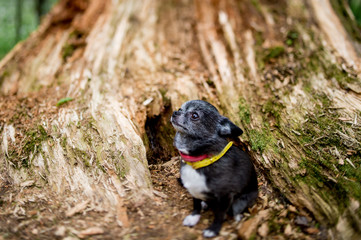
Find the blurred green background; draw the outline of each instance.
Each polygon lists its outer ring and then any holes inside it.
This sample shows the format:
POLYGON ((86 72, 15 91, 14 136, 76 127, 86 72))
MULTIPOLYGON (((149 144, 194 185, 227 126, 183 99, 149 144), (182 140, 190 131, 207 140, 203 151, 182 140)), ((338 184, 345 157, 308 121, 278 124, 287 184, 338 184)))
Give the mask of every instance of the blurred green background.
POLYGON ((361 26, 361 0, 348 0, 348 2, 352 11, 359 26, 360 28, 361 26))
MULTIPOLYGON (((14 47, 16 43, 27 38, 31 32, 37 28, 42 15, 46 14, 58 0, 0 0, 0 60, 14 47)), ((348 3, 354 15, 359 27, 361 28, 361 0, 340 0, 347 4, 348 3)))
POLYGON ((39 23, 39 18, 48 12, 51 8, 58 0, 0 0, 0 60, 14 47, 16 43, 27 38, 31 32, 36 29, 39 23))

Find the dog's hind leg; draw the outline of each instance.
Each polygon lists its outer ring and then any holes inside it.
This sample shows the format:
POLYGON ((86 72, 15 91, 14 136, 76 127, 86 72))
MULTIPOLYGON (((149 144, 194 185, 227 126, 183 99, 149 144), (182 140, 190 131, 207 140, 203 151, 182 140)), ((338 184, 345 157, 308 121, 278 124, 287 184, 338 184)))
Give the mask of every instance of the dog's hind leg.
POLYGON ((254 192, 247 193, 242 195, 234 200, 232 206, 232 211, 235 221, 239 222, 242 218, 242 214, 246 209, 246 208, 250 207, 255 203, 258 196, 258 191, 252 191, 254 192))

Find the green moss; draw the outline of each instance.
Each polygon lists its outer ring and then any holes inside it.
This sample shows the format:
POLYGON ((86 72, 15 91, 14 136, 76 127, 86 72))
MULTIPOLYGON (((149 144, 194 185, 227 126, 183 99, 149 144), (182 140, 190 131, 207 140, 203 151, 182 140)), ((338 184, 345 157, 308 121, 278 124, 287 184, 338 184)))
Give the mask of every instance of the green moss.
POLYGON ((287 33, 286 42, 287 45, 290 46, 294 45, 294 44, 297 40, 299 36, 298 32, 294 30, 292 30, 287 33))
POLYGON ((335 79, 338 83, 340 87, 348 91, 350 88, 349 84, 357 85, 361 88, 361 80, 358 78, 356 73, 353 73, 351 69, 347 70, 343 69, 340 64, 336 64, 329 61, 327 57, 324 49, 321 47, 315 51, 311 52, 306 56, 302 55, 296 55, 299 60, 301 64, 296 72, 296 79, 304 80, 304 90, 309 93, 311 92, 310 89, 312 85, 309 79, 314 76, 318 73, 323 73, 325 78, 328 80, 335 79))
POLYGON ((284 109, 284 106, 278 101, 274 98, 270 99, 263 105, 262 110, 267 116, 272 118, 275 119, 276 124, 277 126, 280 124, 281 114, 282 109, 284 109))
POLYGON ((60 143, 63 149, 66 149, 67 141, 67 139, 64 135, 61 139, 60 143))
POLYGON ((250 108, 245 99, 241 98, 239 101, 239 115, 242 122, 246 124, 250 124, 251 118, 250 108))
POLYGON ((66 61, 68 57, 72 56, 76 48, 83 46, 86 43, 81 43, 80 39, 83 38, 83 34, 80 32, 76 30, 70 33, 67 41, 63 47, 62 51, 62 55, 63 61, 66 61))
POLYGON ((276 222, 276 217, 272 218, 269 222, 268 220, 269 233, 280 233, 281 231, 281 226, 280 224, 276 222))
POLYGON ((250 143, 251 145, 252 150, 262 152, 265 150, 271 139, 270 136, 265 129, 263 129, 260 131, 259 131, 255 129, 251 129, 249 132, 250 143))
POLYGON ((127 171, 123 169, 119 171, 121 172, 117 175, 121 178, 124 178, 126 175, 127 171))
POLYGON ((257 235, 258 234, 254 233, 250 235, 252 236, 249 237, 249 240, 255 240, 257 236, 257 235))
POLYGON ((314 161, 311 160, 307 158, 302 158, 300 162, 299 161, 299 166, 307 170, 306 177, 303 178, 303 180, 307 180, 308 183, 311 183, 312 186, 319 188, 319 187, 323 187, 324 182, 328 180, 327 179, 322 173, 323 169, 323 166, 320 164, 315 164, 314 161))
POLYGON ((274 59, 280 57, 285 51, 284 47, 282 46, 275 46, 277 47, 273 47, 266 50, 265 53, 266 53, 264 58, 264 62, 268 62, 272 59, 274 59))
MULTIPOLYGON (((245 133, 248 137, 249 142, 252 150, 261 152, 261 153, 269 147, 275 152, 278 153, 279 149, 276 143, 275 137, 278 133, 271 133, 270 127, 268 123, 269 123, 269 117, 264 116, 268 119, 263 120, 264 124, 261 128, 255 129, 245 128, 245 133)), ((244 98, 239 99, 239 118, 243 125, 250 124, 251 120, 251 115, 250 106, 244 98)), ((267 112, 267 114, 273 115, 277 117, 277 119, 280 118, 280 113, 279 111, 283 108, 281 104, 274 101, 272 107, 270 102, 264 105, 264 111, 262 112, 267 112)))
MULTIPOLYGON (((285 45, 292 46, 287 48, 287 55, 284 48, 263 50, 262 45, 262 33, 255 33, 256 62, 259 69, 265 69, 264 73, 269 72, 276 68, 290 70, 289 74, 294 80, 282 89, 275 91, 283 91, 292 84, 302 84, 303 90, 315 108, 308 109, 299 125, 295 124, 293 119, 282 119, 283 106, 277 98, 270 99, 262 106, 263 118, 259 120, 267 123, 271 119, 275 119, 278 127, 271 131, 266 125, 258 129, 246 130, 252 150, 260 152, 267 151, 275 151, 274 157, 280 159, 278 165, 282 171, 293 171, 285 174, 283 180, 296 182, 292 186, 307 185, 321 197, 329 206, 337 206, 340 213, 347 208, 350 198, 354 198, 361 202, 361 147, 356 144, 350 145, 341 136, 339 132, 353 137, 361 143, 361 129, 349 123, 339 120, 346 117, 338 110, 333 108, 333 100, 327 95, 318 90, 313 82, 324 77, 330 86, 336 88, 340 86, 344 89, 349 90, 349 84, 361 86, 361 81, 352 70, 337 63, 331 62, 328 50, 323 48, 321 42, 317 35, 306 29, 302 31, 290 30, 285 39, 285 45), (306 43, 299 37, 299 33, 308 33, 313 43, 320 46, 308 48, 306 43), (292 159, 297 161, 299 169, 290 169, 287 162, 292 159), (277 139, 283 139, 286 146, 284 151, 277 147, 277 139), (290 60, 294 63, 291 67, 287 66, 290 60), (347 162, 348 157, 356 168, 347 162), (340 157, 344 161, 343 165, 339 164, 340 157), (339 158, 335 152, 335 148, 339 153, 339 158), (292 146, 297 146, 294 150, 292 146)), ((243 123, 247 123, 250 115, 248 103, 244 100, 239 102, 240 118, 243 123)), ((270 232, 280 230, 270 220, 270 232)), ((274 81, 269 81, 270 90, 274 91, 274 81)), ((258 110, 257 105, 252 103, 252 111, 258 110)), ((327 210, 318 209, 319 214, 323 211, 327 214, 327 210)), ((336 219, 330 219, 329 223, 335 223, 336 219)), ((285 76, 284 72, 279 71, 280 75, 285 76)), ((312 192, 309 198, 312 202, 312 192)), ((290 91, 294 90, 291 85, 290 91)), ((356 113, 359 117, 361 113, 356 113)))
POLYGON ((336 79, 342 89, 349 90, 349 84, 356 84, 360 86, 361 88, 361 80, 357 78, 356 74, 349 73, 344 70, 339 66, 335 64, 331 63, 327 64, 326 63, 324 68, 323 68, 325 75, 326 79, 336 79))
POLYGON ((103 164, 103 156, 102 158, 103 152, 101 146, 98 146, 96 150, 97 150, 96 155, 96 164, 100 170, 101 169, 105 174, 107 172, 106 169, 103 164))
POLYGON ((251 3, 257 10, 258 11, 261 13, 262 11, 261 6, 258 0, 251 0, 251 3))
MULTIPOLYGON (((313 111, 304 116, 305 121, 293 130, 300 134, 290 132, 299 142, 303 149, 302 153, 303 157, 299 163, 301 170, 295 178, 296 181, 301 181, 315 188, 325 201, 336 203, 341 211, 347 207, 350 196, 355 198, 361 200, 361 178, 356 168, 361 164, 360 159, 361 159, 360 146, 348 146, 338 133, 340 131, 347 135, 347 129, 350 129, 350 125, 340 120, 341 115, 337 111, 332 109, 332 100, 325 94, 314 89, 312 85, 312 79, 319 73, 323 73, 327 80, 335 79, 342 88, 347 89, 349 83, 356 84, 360 84, 360 80, 349 70, 345 70, 338 65, 329 61, 326 52, 321 46, 316 51, 308 52, 303 51, 303 55, 295 54, 296 59, 304 59, 296 72, 296 79, 303 82, 303 89, 308 95, 315 105, 313 111), (345 163, 341 165, 338 163, 339 159, 333 152, 336 148, 345 163), (355 169, 344 160, 349 157, 356 167, 355 169), (355 152, 352 156, 348 156, 349 149, 355 152), (337 200, 333 196, 339 196, 337 200)), ((274 115, 273 109, 268 109, 273 106, 271 101, 263 107, 264 112, 274 115)), ((359 142, 361 141, 360 136, 361 130, 353 127, 352 132, 359 142)))
POLYGON ((258 31, 254 33, 255 43, 255 48, 256 54, 255 59, 258 69, 263 70, 265 66, 264 55, 264 50, 262 46, 263 42, 265 41, 262 32, 258 31))
POLYGON ((265 40, 262 32, 260 31, 258 31, 254 33, 255 44, 257 47, 258 48, 262 47, 262 43, 263 44, 265 40))
POLYGON ((65 44, 62 50, 62 58, 65 62, 66 61, 68 57, 69 57, 74 53, 75 49, 74 45, 70 44, 66 43, 68 44, 65 44))
POLYGON ((39 125, 37 128, 33 129, 30 130, 25 133, 25 137, 23 141, 23 145, 19 147, 16 149, 11 149, 8 160, 12 162, 14 167, 17 168, 26 167, 24 168, 29 168, 31 163, 33 159, 37 154, 41 152, 42 144, 42 142, 50 138, 43 126, 39 125))
POLYGON ((169 99, 166 95, 168 90, 166 89, 161 89, 158 91, 160 91, 162 98, 164 106, 170 106, 171 102, 170 97, 169 99))
POLYGON ((85 167, 89 167, 91 166, 89 162, 90 156, 91 155, 87 152, 78 148, 71 148, 72 154, 73 157, 79 161, 76 162, 80 162, 83 163, 85 167))
MULTIPOLYGON (((296 179, 303 181, 316 188, 325 199, 333 198, 333 196, 338 196, 337 202, 340 210, 345 209, 348 204, 350 195, 351 196, 361 201, 361 174, 358 169, 361 164, 361 145, 354 144, 350 145, 340 136, 339 132, 344 132, 349 126, 344 122, 339 120, 340 115, 336 110, 332 111, 328 110, 332 103, 325 95, 319 95, 315 94, 317 101, 315 112, 306 116, 307 120, 296 130, 302 134, 299 136, 295 135, 304 149, 305 156, 299 163, 300 167, 307 172, 304 176, 297 176, 296 179), (352 161, 356 168, 347 162, 346 157, 352 161), (340 158, 344 161, 343 165, 338 163, 340 158), (334 153, 337 150, 339 157, 334 153), (353 154, 349 156, 351 150, 353 154)), ((360 142, 361 129, 354 128, 353 130, 356 141, 360 142)))
POLYGON ((1 87, 4 80, 6 78, 11 75, 10 74, 10 73, 8 69, 5 69, 0 76, 0 87, 1 87))
POLYGON ((215 84, 213 80, 210 78, 209 77, 206 81, 206 82, 210 87, 215 88, 215 84))
POLYGON ((305 80, 303 83, 303 91, 309 94, 311 94, 313 89, 312 86, 311 82, 309 80, 305 80))
POLYGON ((123 153, 120 153, 120 155, 116 154, 113 156, 111 157, 114 159, 120 159, 116 161, 115 167, 115 171, 117 175, 119 178, 123 178, 129 173, 130 169, 128 162, 126 161, 124 155, 123 157, 123 153))

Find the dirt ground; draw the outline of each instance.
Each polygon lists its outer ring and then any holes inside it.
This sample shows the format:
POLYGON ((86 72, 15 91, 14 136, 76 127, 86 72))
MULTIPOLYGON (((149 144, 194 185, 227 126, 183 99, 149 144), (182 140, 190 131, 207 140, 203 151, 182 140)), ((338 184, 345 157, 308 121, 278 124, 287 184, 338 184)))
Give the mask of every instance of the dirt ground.
MULTIPOLYGON (((179 159, 176 157, 165 163, 150 166, 155 194, 154 199, 149 199, 137 206, 129 202, 125 203, 130 226, 126 228, 118 226, 113 214, 92 206, 86 202, 82 209, 72 216, 67 217, 70 208, 62 200, 66 196, 48 196, 50 192, 35 186, 28 186, 24 185, 22 189, 15 189, 8 183, 3 183, 0 187, 0 240, 7 239, 127 239, 202 239, 202 231, 210 224, 213 216, 209 210, 203 213, 199 224, 192 228, 182 226, 182 220, 192 209, 192 198, 178 182, 179 174, 179 159)), ((246 213, 239 223, 230 218, 226 219, 220 234, 216 239, 328 239, 327 229, 318 223, 307 213, 291 205, 271 189, 259 173, 259 184, 260 194, 256 205, 246 213)))

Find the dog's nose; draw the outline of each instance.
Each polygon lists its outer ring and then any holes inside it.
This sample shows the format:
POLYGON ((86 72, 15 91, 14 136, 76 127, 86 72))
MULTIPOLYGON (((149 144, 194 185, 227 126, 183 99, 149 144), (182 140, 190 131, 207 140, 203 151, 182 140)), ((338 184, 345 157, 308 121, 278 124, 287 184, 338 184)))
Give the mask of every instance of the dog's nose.
POLYGON ((172 115, 173 118, 181 114, 180 113, 179 111, 178 111, 174 111, 172 115))

